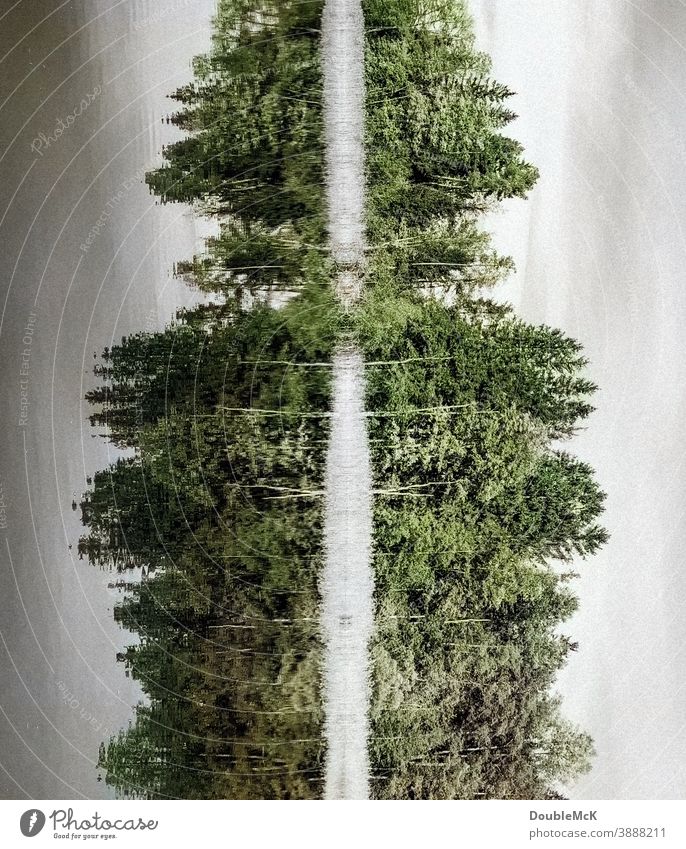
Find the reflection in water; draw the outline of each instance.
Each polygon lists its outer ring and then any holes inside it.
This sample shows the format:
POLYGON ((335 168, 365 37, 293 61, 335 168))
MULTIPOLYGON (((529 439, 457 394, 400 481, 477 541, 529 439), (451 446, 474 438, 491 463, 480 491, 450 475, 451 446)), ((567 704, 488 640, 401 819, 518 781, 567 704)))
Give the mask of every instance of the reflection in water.
MULTIPOLYGON (((475 53, 462 6, 440 5, 426 26, 405 6, 365 0, 368 40, 369 266, 363 303, 341 316, 330 286, 337 271, 325 248, 320 92, 319 3, 258 2, 258 15, 241 15, 251 4, 221 2, 214 52, 196 63, 196 80, 179 88, 174 126, 188 134, 165 150, 165 164, 146 179, 163 204, 156 208, 137 178, 150 159, 164 109, 151 93, 174 88, 163 73, 149 81, 143 73, 145 32, 165 32, 185 4, 130 18, 129 3, 95 11, 81 32, 91 58, 131 36, 136 51, 113 64, 98 59, 98 76, 26 130, 27 173, 53 177, 36 208, 53 211, 40 233, 46 248, 13 291, 7 350, 20 375, 3 378, 2 392, 19 406, 16 443, 7 458, 13 495, 29 517, 44 582, 31 602, 35 573, 16 510, 8 513, 9 598, 22 604, 29 630, 16 618, 7 653, 27 664, 41 652, 30 686, 38 715, 48 722, 51 697, 85 734, 57 738, 27 714, 27 733, 16 727, 26 698, 7 703, 8 736, 31 754, 18 757, 13 794, 66 785, 68 795, 93 793, 95 745, 108 787, 124 796, 319 797, 324 786, 318 587, 322 564, 322 498, 329 417, 332 349, 341 338, 357 338, 370 372, 366 400, 373 460, 376 611, 370 745, 372 792, 376 797, 558 797, 558 783, 588 769, 591 740, 563 719, 550 688, 573 643, 556 630, 576 604, 567 582, 548 562, 595 551, 606 537, 595 522, 604 501, 589 467, 549 447, 553 440, 571 435, 590 410, 579 345, 553 329, 530 327, 479 293, 500 279, 510 263, 493 253, 477 217, 502 197, 525 197, 537 172, 502 130, 511 119, 507 88, 487 79, 487 61, 475 53), (171 244, 179 269, 210 301, 171 315, 158 240, 171 244), (215 236, 198 252, 185 208, 166 201, 201 201, 221 218, 215 236), (73 456, 74 422, 82 423, 81 395, 86 395, 93 424, 113 446, 109 458, 82 437, 81 456, 73 456), (65 569, 64 544, 73 539, 84 476, 79 556, 104 569, 65 569), (67 757, 77 738, 90 780, 67 757), (106 666, 101 659, 117 652, 129 678, 106 666), (105 580, 115 616, 101 607, 105 580), (103 90, 77 114, 84 93, 103 90), (141 697, 126 730, 130 702, 141 697), (414 95, 397 99, 399 85, 414 95)), ((23 257, 22 237, 36 239, 31 225, 10 244, 23 257)), ((24 672, 15 665, 11 699, 17 698, 24 672)), ((168 35, 167 47, 185 42, 186 32, 168 35)))
MULTIPOLYGON (((512 118, 508 88, 488 79, 488 62, 475 51, 462 7, 442 7, 419 39, 413 12, 367 1, 369 263, 364 299, 341 314, 333 299, 336 264, 328 257, 323 219, 320 104, 306 95, 321 88, 318 34, 321 4, 272 5, 259 24, 228 0, 221 4, 214 51, 196 64, 196 81, 178 91, 175 124, 192 134, 165 150, 166 164, 148 179, 163 201, 200 199, 221 215, 221 227, 205 252, 182 264, 184 274, 216 300, 180 314, 165 332, 132 335, 106 351, 96 370, 102 384, 88 395, 94 424, 107 426, 111 440, 136 452, 97 475, 81 506, 88 532, 78 547, 92 562, 140 572, 141 581, 127 580, 114 618, 141 638, 121 656, 148 696, 130 728, 103 745, 100 758, 108 783, 123 795, 276 798, 320 797, 323 785, 318 575, 322 572, 322 493, 341 516, 341 538, 354 539, 348 511, 323 485, 333 348, 343 338, 354 339, 365 356, 367 396, 337 422, 343 446, 353 437, 361 415, 368 416, 374 479, 375 624, 369 742, 372 794, 378 798, 559 798, 560 786, 589 768, 593 741, 563 717, 551 687, 574 642, 557 629, 576 607, 569 574, 550 563, 593 554, 607 538, 597 521, 604 502, 592 469, 552 445, 573 434, 592 409, 581 345, 552 328, 525 325, 509 309, 480 296, 510 268, 478 226, 478 215, 502 197, 525 197, 538 176, 518 143, 500 133, 512 118), (396 99, 397 78, 389 70, 404 74, 413 97, 396 99), (457 85, 460 97, 434 97, 457 85), (445 78, 445 64, 462 72, 445 78)), ((332 776, 337 794, 367 757, 358 745, 332 776)), ((341 550, 341 573, 352 572, 355 555, 341 550)), ((360 611, 342 607, 341 634, 360 611)), ((359 677, 353 697, 367 698, 359 677)))
POLYGON ((219 33, 235 32, 235 39, 217 39, 214 52, 196 65, 197 82, 176 92, 182 108, 172 122, 198 132, 166 149, 166 166, 150 174, 149 183, 164 201, 208 200, 221 214, 221 226, 204 253, 178 266, 213 302, 184 312, 163 332, 134 334, 106 351, 95 370, 102 384, 88 394, 94 426, 105 426, 113 443, 136 451, 98 474, 80 506, 88 531, 78 548, 91 562, 141 577, 121 578, 125 597, 114 608, 115 619, 140 640, 120 656, 146 695, 130 728, 102 745, 100 760, 108 784, 125 796, 215 798, 305 798, 321 796, 323 748, 320 696, 321 662, 317 584, 322 565, 322 504, 331 350, 338 320, 323 243, 320 114, 304 98, 321 83, 317 33, 321 3, 280 9, 269 40, 229 1, 219 6, 219 33), (246 68, 268 92, 256 105, 253 88, 233 82, 246 68))

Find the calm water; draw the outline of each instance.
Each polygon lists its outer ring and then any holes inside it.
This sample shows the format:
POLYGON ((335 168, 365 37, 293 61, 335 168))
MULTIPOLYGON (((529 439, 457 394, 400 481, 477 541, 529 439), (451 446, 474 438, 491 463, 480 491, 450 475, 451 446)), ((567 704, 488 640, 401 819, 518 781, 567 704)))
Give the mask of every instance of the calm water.
POLYGON ((94 767, 100 741, 127 724, 140 693, 114 658, 128 637, 112 622, 113 576, 94 569, 74 555, 81 524, 70 503, 85 489, 85 478, 113 457, 105 442, 90 435, 83 395, 92 384, 93 353, 132 330, 159 328, 190 295, 172 276, 173 261, 191 256, 199 235, 187 208, 156 206, 141 179, 173 132, 162 120, 172 105, 165 95, 190 78, 192 56, 207 48, 213 0, 19 0, 0 0, 0 237, 1 243, 0 408, 4 412, 0 454, 0 670, 0 797, 99 797, 105 792, 94 767))
MULTIPOLYGON (((327 751, 325 797, 329 799, 367 799, 369 795, 369 755, 368 751, 370 687, 369 682, 369 643, 373 631, 372 508, 371 498, 372 480, 367 425, 364 415, 365 383, 362 355, 353 344, 339 348, 333 359, 333 415, 327 454, 324 534, 326 557, 321 583, 323 632, 325 637, 324 671, 324 708, 327 751)), ((331 254, 335 261, 355 268, 339 272, 335 285, 339 301, 347 308, 358 297, 365 249, 364 218, 364 25, 360 0, 327 0, 322 18, 322 55, 324 67, 324 106, 326 144, 328 224, 331 254)))

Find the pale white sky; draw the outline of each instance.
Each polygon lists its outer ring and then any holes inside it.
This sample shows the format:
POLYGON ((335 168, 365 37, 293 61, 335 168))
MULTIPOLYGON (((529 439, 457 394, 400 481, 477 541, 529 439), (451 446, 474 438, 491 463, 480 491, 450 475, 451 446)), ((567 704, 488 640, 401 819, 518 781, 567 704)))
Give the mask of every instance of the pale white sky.
POLYGON ((677 0, 472 0, 479 46, 493 55, 495 76, 515 90, 514 109, 521 116, 510 131, 526 145, 529 158, 541 169, 541 181, 528 201, 512 203, 489 223, 501 251, 515 257, 519 271, 504 293, 526 319, 558 326, 582 341, 591 360, 590 374, 602 388, 596 397, 597 411, 569 448, 593 464, 609 497, 605 522, 613 537, 603 553, 579 567, 581 610, 567 628, 582 644, 559 681, 568 714, 593 734, 599 752, 592 773, 571 791, 574 796, 594 798, 686 798, 686 619, 682 611, 686 585, 683 554, 686 549, 684 441, 686 402, 686 79, 686 5, 677 0))

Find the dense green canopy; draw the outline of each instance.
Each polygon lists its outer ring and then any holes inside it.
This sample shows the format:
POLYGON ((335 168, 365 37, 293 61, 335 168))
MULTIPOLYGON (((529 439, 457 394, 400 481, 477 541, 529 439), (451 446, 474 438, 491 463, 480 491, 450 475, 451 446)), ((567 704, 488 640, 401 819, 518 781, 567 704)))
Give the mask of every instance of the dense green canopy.
POLYGON ((333 297, 325 233, 319 29, 323 3, 220 0, 211 54, 196 60, 195 80, 174 94, 182 107, 172 119, 187 135, 165 151, 166 164, 147 179, 162 201, 195 201, 222 225, 206 252, 181 264, 187 280, 215 296, 158 333, 136 333, 105 352, 95 371, 100 385, 91 391, 92 423, 130 454, 96 476, 81 505, 86 531, 79 551, 93 563, 125 573, 115 617, 135 637, 121 659, 147 695, 130 726, 100 749, 106 780, 123 796, 201 798, 307 798, 322 795, 323 759, 318 583, 322 567, 323 472, 327 442, 332 352, 341 336, 354 337, 365 356, 368 419, 374 478, 374 557, 376 625, 372 657, 372 789, 377 798, 554 798, 590 764, 592 741, 564 719, 554 688, 556 675, 576 644, 560 628, 577 607, 570 565, 595 553, 608 536, 598 523, 604 500, 591 468, 561 447, 591 412, 592 384, 580 344, 554 328, 528 325, 486 293, 513 267, 493 250, 480 216, 504 198, 526 196, 538 176, 517 142, 505 136, 511 91, 490 78, 489 58, 476 51, 466 6, 459 0, 363 0, 366 40, 367 263, 364 298, 356 309, 342 315, 333 297))

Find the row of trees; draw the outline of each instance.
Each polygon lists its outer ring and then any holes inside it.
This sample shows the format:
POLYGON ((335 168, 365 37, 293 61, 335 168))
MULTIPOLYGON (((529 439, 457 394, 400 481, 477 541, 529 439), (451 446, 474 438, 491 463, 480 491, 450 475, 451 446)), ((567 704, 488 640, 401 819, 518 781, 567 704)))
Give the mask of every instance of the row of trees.
POLYGON ((367 293, 355 322, 368 360, 367 391, 377 495, 375 505, 376 636, 374 641, 372 759, 377 798, 546 798, 589 768, 593 745, 587 735, 564 720, 554 688, 556 674, 575 645, 559 628, 576 608, 569 563, 594 553, 607 538, 597 521, 604 498, 589 467, 551 443, 571 436, 592 410, 588 398, 596 388, 585 375, 586 363, 579 344, 553 328, 529 326, 485 294, 511 269, 511 261, 494 253, 479 218, 504 198, 524 197, 534 184, 538 171, 523 158, 521 145, 501 133, 515 116, 507 104, 512 92, 489 77, 489 58, 477 51, 465 3, 434 0, 363 0, 367 29, 366 66, 370 265, 367 293))
POLYGON ((490 59, 475 49, 472 28, 463 0, 362 0, 367 32, 366 66, 367 112, 368 227, 374 266, 369 280, 374 286, 399 287, 469 296, 482 287, 494 284, 513 268, 510 259, 496 255, 479 224, 479 216, 506 197, 524 197, 537 180, 538 171, 524 159, 521 145, 501 132, 515 115, 507 104, 512 91, 489 78, 490 59))
POLYGON ((480 216, 504 198, 526 196, 538 174, 503 130, 512 118, 509 89, 490 79, 488 58, 476 51, 466 6, 459 0, 363 0, 366 28, 367 273, 365 295, 357 308, 343 316, 333 298, 324 219, 319 23, 323 2, 220 0, 211 52, 195 62, 195 81, 174 94, 181 108, 172 119, 188 135, 165 150, 165 165, 147 178, 162 201, 189 201, 220 219, 220 235, 180 268, 190 282, 215 296, 157 333, 134 334, 104 353, 95 370, 100 384, 89 393, 93 425, 134 455, 97 474, 81 505, 86 532, 78 548, 92 563, 122 572, 116 619, 136 637, 121 658, 147 694, 130 727, 102 746, 100 761, 108 781, 121 796, 206 798, 307 798, 321 795, 323 760, 318 583, 322 567, 322 497, 333 348, 342 334, 353 334, 364 353, 375 493, 374 526, 376 633, 371 649, 373 694, 370 746, 374 795, 379 798, 544 798, 589 767, 592 741, 563 718, 553 682, 575 643, 559 627, 575 609, 573 563, 596 552, 607 536, 598 523, 604 498, 589 467, 558 447, 591 412, 592 385, 580 345, 555 329, 528 325, 487 295, 513 264, 494 252, 480 216))
POLYGON ((473 797, 540 798, 589 766, 590 740, 564 722, 550 688, 573 643, 559 633, 559 625, 575 610, 576 600, 570 590, 570 562, 595 553, 607 536, 597 522, 604 500, 590 467, 565 452, 548 447, 551 439, 572 430, 588 411, 576 344, 551 331, 531 330, 512 318, 485 325, 478 321, 466 322, 458 308, 417 300, 413 319, 367 351, 370 359, 391 361, 368 370, 369 407, 381 413, 370 418, 370 434, 378 491, 375 504, 375 566, 377 607, 374 676, 375 685, 373 742, 377 794, 382 797, 473 797), (412 328, 418 315, 423 332, 416 336, 412 328), (435 332, 452 322, 452 333, 435 332))
POLYGON ((317 582, 322 566, 321 515, 326 422, 320 411, 328 406, 329 371, 299 366, 330 357, 330 298, 315 287, 278 311, 263 305, 210 328, 203 313, 187 312, 172 331, 132 336, 108 352, 100 372, 108 403, 97 416, 117 443, 136 447, 136 454, 97 474, 80 507, 88 532, 80 541, 80 553, 94 564, 120 571, 124 594, 115 609, 115 619, 138 638, 120 658, 145 691, 146 702, 138 706, 134 724, 100 749, 107 782, 123 795, 166 798, 309 798, 321 793, 323 755, 317 582), (274 360, 294 364, 275 370, 274 360))
POLYGON ((247 295, 299 290, 303 279, 328 284, 323 185, 322 73, 319 46, 319 29, 324 0, 219 0, 211 52, 194 60, 195 79, 172 95, 180 107, 170 120, 187 135, 164 150, 165 166, 148 174, 149 188, 165 202, 183 201, 197 203, 203 211, 220 217, 220 236, 209 240, 206 254, 181 263, 180 270, 201 290, 220 293, 243 304, 247 295))
POLYGON ((195 61, 195 80, 172 95, 180 107, 171 119, 187 136, 164 150, 165 165, 147 176, 149 187, 165 202, 189 202, 220 220, 219 236, 208 240, 206 252, 178 265, 189 283, 215 296, 208 303, 181 313, 163 332, 134 334, 104 353, 95 370, 99 385, 86 396, 93 406, 91 422, 119 447, 135 449, 135 455, 97 474, 81 505, 86 532, 78 548, 92 563, 133 575, 118 582, 125 592, 114 617, 137 638, 120 658, 147 694, 130 727, 101 747, 100 762, 108 783, 124 796, 202 798, 306 798, 321 795, 323 758, 317 580, 322 566, 321 515, 330 372, 307 364, 327 362, 342 319, 334 302, 324 226, 319 25, 323 2, 219 0, 211 52, 195 61))

